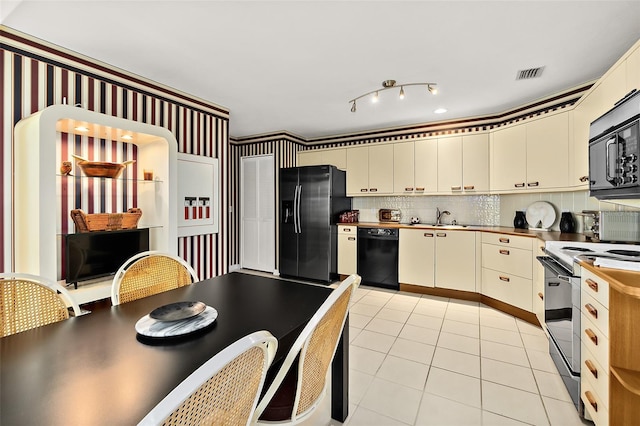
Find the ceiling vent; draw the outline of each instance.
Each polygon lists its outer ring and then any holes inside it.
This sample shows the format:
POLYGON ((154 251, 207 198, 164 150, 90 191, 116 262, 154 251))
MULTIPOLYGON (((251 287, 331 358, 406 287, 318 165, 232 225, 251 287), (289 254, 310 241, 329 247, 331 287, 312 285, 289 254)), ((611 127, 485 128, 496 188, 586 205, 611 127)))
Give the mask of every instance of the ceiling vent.
POLYGON ((519 70, 516 79, 517 80, 531 79, 535 78, 540 77, 544 68, 544 66, 542 67, 532 68, 524 70, 519 70))

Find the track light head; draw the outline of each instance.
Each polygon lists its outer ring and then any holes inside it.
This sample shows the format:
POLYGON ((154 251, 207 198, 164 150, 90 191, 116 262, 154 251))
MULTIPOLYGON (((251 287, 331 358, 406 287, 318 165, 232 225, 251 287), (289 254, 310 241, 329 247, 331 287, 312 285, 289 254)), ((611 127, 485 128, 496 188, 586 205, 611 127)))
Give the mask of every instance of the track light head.
POLYGON ((354 113, 356 112, 356 102, 355 100, 353 101, 352 102, 351 112, 354 113))
POLYGON ((404 99, 405 98, 405 94, 403 86, 401 86, 400 93, 399 92, 399 97, 400 99, 404 99))

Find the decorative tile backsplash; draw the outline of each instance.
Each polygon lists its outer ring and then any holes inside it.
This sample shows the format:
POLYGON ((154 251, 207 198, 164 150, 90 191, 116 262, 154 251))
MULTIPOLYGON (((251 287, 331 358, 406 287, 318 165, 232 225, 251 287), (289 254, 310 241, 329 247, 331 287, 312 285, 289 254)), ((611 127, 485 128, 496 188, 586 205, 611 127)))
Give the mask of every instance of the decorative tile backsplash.
POLYGON ((442 219, 443 223, 451 223, 454 219, 460 224, 513 227, 513 221, 516 211, 525 211, 530 204, 537 201, 546 201, 552 204, 556 212, 556 220, 552 226, 551 230, 559 230, 560 212, 567 211, 573 212, 576 219, 577 232, 583 232, 583 222, 582 217, 575 214, 587 210, 637 210, 636 208, 623 206, 599 201, 589 195, 588 191, 577 191, 573 192, 533 193, 498 195, 423 196, 356 197, 353 198, 353 208, 360 210, 360 222, 378 222, 378 209, 385 208, 401 209, 402 215, 402 222, 407 224, 412 216, 418 216, 422 223, 436 223, 436 209, 449 211, 451 215, 445 215, 442 219))

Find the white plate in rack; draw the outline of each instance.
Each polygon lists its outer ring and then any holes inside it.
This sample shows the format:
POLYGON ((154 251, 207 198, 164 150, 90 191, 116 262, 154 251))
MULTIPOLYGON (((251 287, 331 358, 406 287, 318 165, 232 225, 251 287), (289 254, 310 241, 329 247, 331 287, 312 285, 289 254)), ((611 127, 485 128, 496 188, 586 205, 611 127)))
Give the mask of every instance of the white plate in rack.
POLYGON ((548 202, 543 201, 539 201, 531 204, 526 210, 526 219, 530 229, 542 229, 547 230, 554 224, 556 217, 556 213, 553 205, 548 202), (537 225, 541 224, 541 226, 537 225))

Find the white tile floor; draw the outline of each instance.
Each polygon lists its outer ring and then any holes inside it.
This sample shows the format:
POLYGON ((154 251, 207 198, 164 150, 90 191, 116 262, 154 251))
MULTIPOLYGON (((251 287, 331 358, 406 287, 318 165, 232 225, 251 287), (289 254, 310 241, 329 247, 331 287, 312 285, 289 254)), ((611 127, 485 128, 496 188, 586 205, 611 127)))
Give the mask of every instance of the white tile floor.
MULTIPOLYGON (((520 425, 524 424, 569 426, 582 424, 547 350, 547 341, 541 329, 479 303, 389 291, 362 286, 357 291, 350 312, 350 414, 345 425, 520 425)), ((340 425, 330 418, 328 396, 312 418, 304 422, 304 426, 340 425)))

